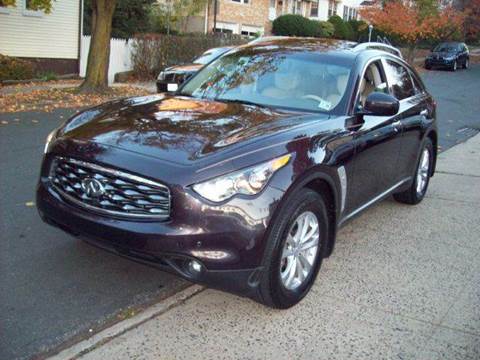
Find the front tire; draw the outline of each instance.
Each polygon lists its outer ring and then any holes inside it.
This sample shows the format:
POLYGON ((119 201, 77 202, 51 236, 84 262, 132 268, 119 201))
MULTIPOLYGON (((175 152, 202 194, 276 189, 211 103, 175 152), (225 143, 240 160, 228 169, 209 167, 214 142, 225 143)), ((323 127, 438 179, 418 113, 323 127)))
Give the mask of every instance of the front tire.
POLYGON ((464 69, 468 69, 469 65, 469 59, 467 58, 464 63, 463 67, 464 69))
POLYGON ((434 152, 433 145, 430 139, 427 139, 424 145, 417 165, 412 184, 408 189, 402 192, 394 194, 394 198, 399 202, 414 205, 420 203, 424 198, 428 188, 429 182, 432 172, 432 168, 434 161, 434 152))
POLYGON ((451 71, 455 72, 456 71, 458 67, 458 63, 457 60, 455 60, 452 66, 451 71))
POLYGON ((260 301, 271 308, 286 309, 298 304, 309 291, 315 280, 325 253, 329 233, 328 229, 329 225, 327 211, 323 198, 313 190, 303 188, 292 194, 284 203, 273 223, 269 233, 264 262, 265 266, 265 271, 260 282, 259 291, 260 301))

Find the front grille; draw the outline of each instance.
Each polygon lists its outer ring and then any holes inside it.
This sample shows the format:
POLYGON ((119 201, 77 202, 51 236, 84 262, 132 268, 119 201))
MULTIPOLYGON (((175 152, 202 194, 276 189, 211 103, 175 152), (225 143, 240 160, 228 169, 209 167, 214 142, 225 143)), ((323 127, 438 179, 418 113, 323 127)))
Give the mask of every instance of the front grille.
POLYGON ((67 200, 86 208, 105 214, 130 217, 153 218, 167 219, 170 215, 170 191, 166 186, 141 177, 79 160, 57 157, 52 163, 50 173, 50 180, 57 192, 67 200))

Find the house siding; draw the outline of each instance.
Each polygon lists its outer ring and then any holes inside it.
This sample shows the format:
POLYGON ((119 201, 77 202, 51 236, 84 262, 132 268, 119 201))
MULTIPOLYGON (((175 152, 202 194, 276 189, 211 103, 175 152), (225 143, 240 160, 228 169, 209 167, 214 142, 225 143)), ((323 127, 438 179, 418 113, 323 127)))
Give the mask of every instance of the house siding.
POLYGON ((79 23, 80 19, 79 12, 80 0, 58 0, 53 3, 53 7, 51 13, 47 14, 41 13, 40 16, 26 16, 24 8, 25 0, 17 0, 16 7, 3 8, 0 14, 0 53, 9 56, 31 58, 66 59, 78 59, 79 48, 79 23))

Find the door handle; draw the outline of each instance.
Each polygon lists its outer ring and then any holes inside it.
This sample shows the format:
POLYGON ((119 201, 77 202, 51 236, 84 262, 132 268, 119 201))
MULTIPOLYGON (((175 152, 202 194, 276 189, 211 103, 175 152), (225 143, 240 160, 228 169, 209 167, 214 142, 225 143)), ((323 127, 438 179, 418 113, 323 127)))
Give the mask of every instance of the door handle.
POLYGON ((427 109, 425 109, 420 112, 420 116, 422 116, 427 117, 429 113, 427 109))

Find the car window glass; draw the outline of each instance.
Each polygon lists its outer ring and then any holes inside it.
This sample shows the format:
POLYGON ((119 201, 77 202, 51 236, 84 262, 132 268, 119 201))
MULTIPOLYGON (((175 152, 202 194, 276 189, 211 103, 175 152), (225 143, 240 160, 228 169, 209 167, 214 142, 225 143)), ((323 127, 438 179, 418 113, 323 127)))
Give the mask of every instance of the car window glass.
POLYGON ((202 98, 208 98, 227 101, 252 102, 269 106, 280 106, 298 109, 325 112, 329 112, 339 105, 347 90, 351 66, 351 59, 340 60, 333 57, 312 52, 295 51, 273 52, 269 49, 254 50, 246 49, 227 54, 215 60, 204 68, 182 88, 181 94, 202 98))
POLYGON ((410 72, 410 75, 413 82, 415 93, 418 94, 423 93, 425 90, 424 86, 421 82, 416 75, 410 72))
POLYGON ((370 93, 375 92, 379 92, 388 93, 388 88, 385 76, 380 61, 376 61, 370 64, 369 64, 364 73, 359 86, 359 102, 362 108, 365 104, 366 99, 370 93))
POLYGON ((405 99, 414 95, 415 95, 415 90, 411 79, 408 71, 405 67, 400 64, 390 60, 386 60, 386 67, 385 69, 389 77, 391 84, 390 83, 393 93, 393 95, 399 100, 405 99))

